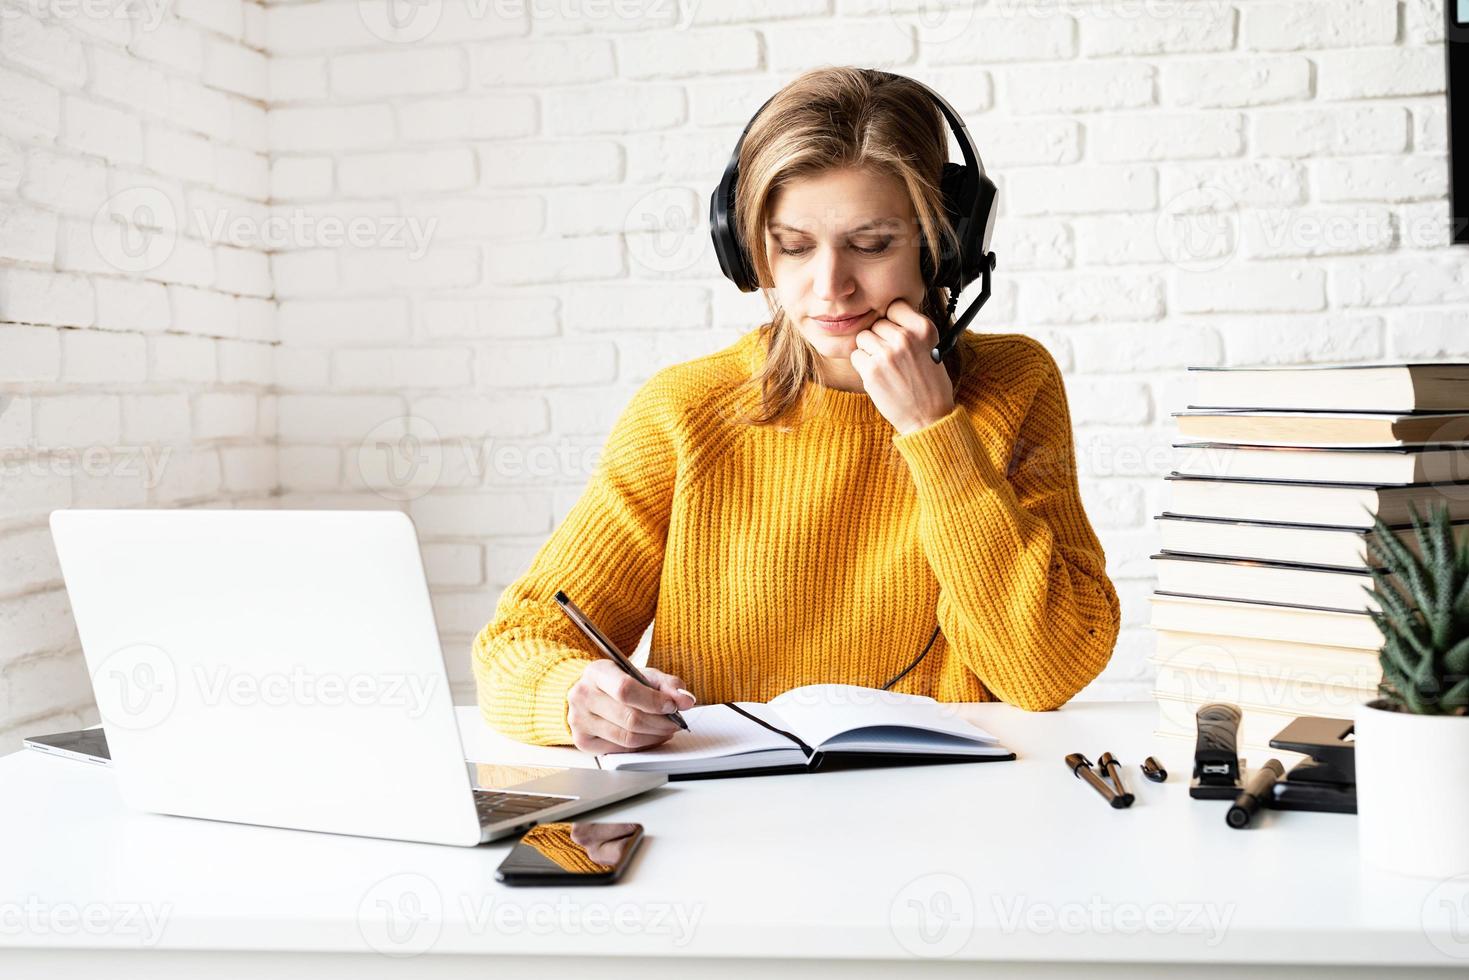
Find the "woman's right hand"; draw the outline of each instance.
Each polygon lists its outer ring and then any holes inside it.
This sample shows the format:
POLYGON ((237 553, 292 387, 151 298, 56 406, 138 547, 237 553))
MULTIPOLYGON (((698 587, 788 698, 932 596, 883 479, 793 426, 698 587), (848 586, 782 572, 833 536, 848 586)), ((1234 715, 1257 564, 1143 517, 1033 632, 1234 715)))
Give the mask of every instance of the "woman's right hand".
POLYGON ((680 728, 665 715, 675 710, 687 710, 697 703, 696 698, 684 688, 684 682, 676 676, 651 668, 643 668, 642 673, 656 688, 646 687, 624 672, 610 658, 590 662, 568 692, 567 719, 576 748, 593 753, 617 752, 650 748, 665 743, 680 728))

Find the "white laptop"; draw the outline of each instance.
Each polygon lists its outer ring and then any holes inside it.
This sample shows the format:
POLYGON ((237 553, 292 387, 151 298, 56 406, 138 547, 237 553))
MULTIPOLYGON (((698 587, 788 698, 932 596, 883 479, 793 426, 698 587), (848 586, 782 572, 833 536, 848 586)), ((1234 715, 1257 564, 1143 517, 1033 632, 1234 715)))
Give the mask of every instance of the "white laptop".
POLYGON ((152 812, 313 831, 471 846, 635 795, 666 782, 666 775, 515 766, 468 766, 464 758, 443 657, 413 524, 398 511, 58 510, 49 521, 122 796, 129 807, 152 812))

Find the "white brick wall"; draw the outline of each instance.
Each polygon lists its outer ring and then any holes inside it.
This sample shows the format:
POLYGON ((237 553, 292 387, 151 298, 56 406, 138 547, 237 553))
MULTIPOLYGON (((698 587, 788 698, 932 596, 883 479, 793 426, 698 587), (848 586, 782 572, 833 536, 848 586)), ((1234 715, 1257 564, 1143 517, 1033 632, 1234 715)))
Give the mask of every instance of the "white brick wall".
POLYGON ((274 387, 275 305, 266 256, 211 241, 195 213, 245 215, 266 208, 265 55, 259 39, 242 39, 246 4, 233 0, 116 5, 130 16, 90 17, 103 6, 8 0, 0 4, 0 751, 13 750, 22 734, 95 722, 91 693, 46 522, 50 509, 71 506, 233 505, 268 501, 277 488, 274 420, 263 408, 274 387))
POLYGON ((468 639, 579 493, 610 420, 653 369, 715 349, 760 322, 764 306, 719 277, 704 227, 708 196, 740 129, 760 102, 800 69, 828 62, 890 67, 936 85, 963 114, 1002 190, 997 289, 979 328, 1028 332, 1046 343, 1066 371, 1085 497, 1124 603, 1124 631, 1112 664, 1085 696, 1145 697, 1152 529, 1187 366, 1463 356, 1469 276, 1447 244, 1441 0, 999 0, 926 4, 880 0, 639 0, 623 5, 424 3, 395 28, 377 5, 349 0, 176 0, 121 23, 68 19, 38 0, 0 3, 0 453, 26 465, 0 483, 0 751, 22 731, 72 723, 87 714, 85 679, 44 523, 49 508, 71 504, 403 507, 416 519, 459 694, 468 694, 468 639), (90 446, 174 449, 156 485, 58 472, 66 453, 90 446), (429 450, 418 472, 390 474, 384 448, 407 431, 429 450))

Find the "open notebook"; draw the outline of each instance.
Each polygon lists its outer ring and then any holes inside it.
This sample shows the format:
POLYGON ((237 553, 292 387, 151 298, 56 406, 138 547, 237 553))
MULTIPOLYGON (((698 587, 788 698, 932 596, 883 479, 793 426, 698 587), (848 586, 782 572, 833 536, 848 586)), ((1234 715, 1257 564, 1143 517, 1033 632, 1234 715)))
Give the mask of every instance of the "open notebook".
POLYGON ((931 698, 836 683, 795 687, 766 703, 734 702, 697 706, 681 713, 690 727, 655 749, 600 754, 596 758, 601 769, 666 772, 670 779, 816 770, 828 759, 831 764, 870 761, 890 764, 896 761, 1012 761, 1016 755, 999 744, 995 737, 960 717, 951 706, 931 698))

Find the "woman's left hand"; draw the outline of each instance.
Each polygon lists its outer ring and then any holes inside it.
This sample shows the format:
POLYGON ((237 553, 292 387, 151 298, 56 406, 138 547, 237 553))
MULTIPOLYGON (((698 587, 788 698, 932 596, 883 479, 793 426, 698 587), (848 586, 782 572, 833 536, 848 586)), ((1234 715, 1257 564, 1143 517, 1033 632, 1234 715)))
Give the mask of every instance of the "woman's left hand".
POLYGON ((938 421, 955 408, 953 386, 945 366, 932 360, 930 352, 940 339, 937 328, 905 299, 899 298, 893 301, 882 316, 855 337, 857 348, 850 356, 850 362, 864 382, 864 387, 881 414, 891 422, 899 434, 906 434, 938 421))

